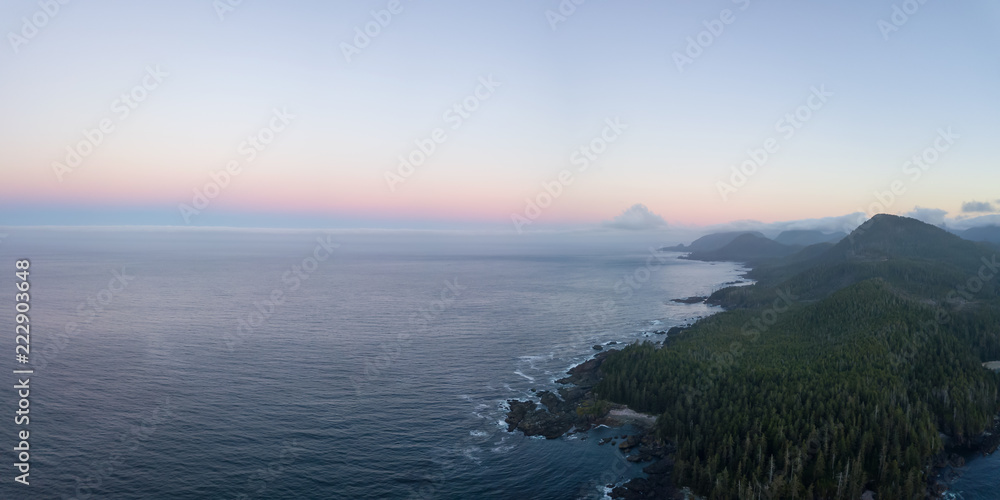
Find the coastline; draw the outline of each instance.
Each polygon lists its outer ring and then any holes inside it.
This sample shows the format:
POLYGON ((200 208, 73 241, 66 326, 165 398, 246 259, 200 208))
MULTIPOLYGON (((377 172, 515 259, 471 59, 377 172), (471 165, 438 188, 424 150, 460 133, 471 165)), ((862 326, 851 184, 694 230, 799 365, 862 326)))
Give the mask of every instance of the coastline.
POLYGON ((966 458, 962 455, 972 454, 977 459, 984 459, 994 454, 1000 447, 1000 413, 994 417, 993 426, 974 438, 969 446, 950 446, 946 444, 945 449, 931 458, 933 472, 931 472, 928 482, 934 496, 932 498, 944 498, 944 494, 950 491, 951 484, 963 474, 962 470, 967 464, 966 458))
MULTIPOLYGON (((607 357, 627 345, 614 342, 614 349, 604 345, 595 356, 569 369, 566 377, 555 381, 562 386, 554 392, 538 391, 541 407, 532 401, 507 400, 510 407, 507 418, 508 432, 520 430, 527 436, 539 435, 552 439, 576 433, 586 433, 601 425, 615 429, 630 425, 639 431, 603 439, 597 445, 611 444, 618 448, 629 462, 645 464, 641 471, 647 476, 633 478, 621 484, 606 484, 606 498, 631 500, 661 498, 671 499, 696 498, 688 489, 674 484, 672 476, 676 443, 656 440, 654 429, 656 416, 637 412, 623 405, 606 402, 601 406, 592 391, 602 378, 600 366, 607 357)), ((927 483, 927 498, 937 499, 946 498, 953 481, 962 475, 960 469, 966 465, 964 456, 973 453, 986 457, 994 453, 1000 444, 1000 413, 992 426, 962 445, 956 446, 946 441, 943 451, 926 459, 927 483)), ((723 304, 711 303, 721 308, 686 324, 672 327, 668 332, 656 331, 657 335, 667 333, 662 340, 651 342, 659 348, 669 345, 671 337, 697 323, 726 310, 723 304)), ((739 281, 715 284, 723 286, 753 284, 752 268, 743 263, 733 262, 745 268, 739 281)), ((708 303, 708 297, 693 296, 669 300, 681 304, 708 303)), ((998 362, 983 363, 984 368, 996 370, 998 362)))
POLYGON ((599 447, 608 444, 617 447, 630 463, 650 463, 641 470, 648 476, 634 478, 621 485, 609 485, 611 498, 631 500, 650 498, 683 498, 672 481, 673 455, 676 450, 672 443, 659 441, 654 436, 655 416, 637 412, 624 405, 599 402, 592 391, 601 378, 600 367, 604 360, 618 349, 600 351, 593 358, 571 368, 566 377, 556 381, 563 386, 557 389, 558 395, 549 391, 538 391, 541 407, 533 401, 508 400, 510 409, 505 420, 508 425, 508 432, 519 430, 527 436, 543 436, 549 440, 576 433, 586 433, 601 425, 615 429, 629 425, 638 431, 602 439, 598 443, 599 447))
MULTIPOLYGON (((508 432, 521 431, 526 436, 541 436, 547 439, 554 439, 573 434, 584 434, 602 425, 614 429, 630 426, 637 431, 599 440, 598 446, 609 444, 618 448, 629 462, 646 464, 641 470, 647 477, 636 477, 622 483, 605 485, 608 496, 613 499, 635 500, 646 499, 680 499, 691 498, 690 491, 673 484, 675 443, 655 439, 655 424, 657 416, 634 411, 625 405, 598 401, 592 390, 601 380, 600 366, 607 357, 629 344, 616 341, 602 346, 590 359, 573 366, 566 372, 567 376, 555 381, 560 386, 554 392, 546 390, 536 392, 537 403, 533 400, 507 399, 508 411, 505 420, 508 432)), ((719 310, 694 318, 683 324, 664 330, 652 331, 662 340, 650 341, 659 348, 667 346, 673 336, 682 332, 696 323, 726 310, 720 306, 719 310)), ((715 282, 712 286, 713 290, 736 285, 748 285, 754 282, 747 274, 753 270, 743 263, 731 262, 740 273, 736 281, 715 282)), ((669 299, 668 302, 693 305, 707 303, 710 294, 669 299)))

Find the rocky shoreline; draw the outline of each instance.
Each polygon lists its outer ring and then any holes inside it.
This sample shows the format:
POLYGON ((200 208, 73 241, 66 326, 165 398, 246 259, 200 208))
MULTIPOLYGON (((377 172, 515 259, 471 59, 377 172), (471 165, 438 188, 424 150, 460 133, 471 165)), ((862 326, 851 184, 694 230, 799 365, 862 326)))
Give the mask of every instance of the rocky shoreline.
POLYGON ((963 446, 954 446, 946 445, 945 450, 931 458, 931 476, 928 482, 930 497, 936 499, 943 498, 944 493, 948 491, 951 482, 962 474, 953 469, 964 467, 966 463, 965 458, 958 452, 978 452, 984 457, 995 453, 1000 447, 1000 415, 996 415, 991 429, 979 435, 963 446))
MULTIPOLYGON (((617 350, 606 348, 619 343, 611 342, 603 346, 595 345, 594 350, 599 351, 593 358, 568 370, 567 377, 557 380, 562 386, 555 393, 548 391, 538 391, 539 402, 508 400, 510 409, 505 420, 508 425, 508 432, 519 430, 527 436, 543 436, 548 439, 555 439, 570 433, 585 433, 601 424, 613 428, 631 424, 640 430, 632 435, 614 436, 600 440, 599 445, 610 444, 617 447, 631 463, 651 463, 642 469, 647 477, 633 479, 619 486, 611 485, 611 498, 628 500, 651 499, 689 499, 690 491, 682 492, 673 482, 672 474, 676 449, 673 443, 657 440, 653 432, 655 417, 634 412, 625 406, 598 400, 592 390, 602 378, 601 366, 606 358, 617 350)), ((927 461, 927 498, 942 499, 953 480, 962 474, 954 469, 965 467, 965 459, 961 453, 978 452, 985 456, 995 453, 1000 447, 1000 415, 996 415, 992 428, 961 443, 946 442, 944 450, 927 461)), ((666 345, 693 325, 688 324, 663 330, 648 332, 667 336, 660 344, 666 345)), ((684 299, 672 299, 671 302, 686 304, 704 303, 725 306, 709 297, 692 296, 684 299)), ((982 363, 985 369, 1000 370, 1000 361, 982 363)), ((746 281, 738 281, 726 284, 742 284, 746 281)))
MULTIPOLYGON (((631 463, 651 463, 642 469, 647 477, 633 479, 619 486, 612 486, 611 498, 629 500, 654 499, 681 499, 685 496, 672 481, 675 448, 673 443, 658 441, 652 433, 655 417, 635 412, 622 405, 613 404, 598 400, 592 391, 602 377, 600 368, 606 358, 617 350, 611 349, 599 352, 591 359, 571 368, 565 377, 556 381, 562 385, 556 392, 538 391, 539 401, 508 400, 509 410, 505 420, 508 432, 520 431, 527 436, 542 436, 548 439, 556 439, 570 433, 585 433, 600 425, 615 428, 630 424, 640 430, 630 435, 614 436, 600 440, 597 445, 610 444, 617 447, 631 463)), ((961 475, 953 469, 964 467, 965 461, 960 452, 979 452, 985 456, 996 452, 1000 444, 1000 414, 995 419, 992 429, 961 445, 948 444, 942 452, 932 458, 929 466, 928 497, 936 499, 942 498, 952 480, 961 475)), ((681 334, 687 327, 674 327, 668 332, 672 335, 681 334)))
POLYGON ((706 296, 691 296, 686 298, 679 298, 671 299, 671 302, 683 304, 696 304, 703 303, 710 297, 706 296))
POLYGON ((508 425, 508 432, 519 430, 527 436, 542 436, 548 439, 556 439, 568 433, 584 433, 600 425, 605 425, 612 428, 630 424, 641 431, 603 439, 597 445, 611 444, 621 451, 629 462, 640 463, 651 462, 643 470, 647 477, 633 479, 613 489, 611 498, 628 500, 684 498, 672 481, 673 457, 676 450, 672 443, 657 441, 652 432, 655 417, 635 412, 622 405, 611 404, 597 400, 592 388, 601 380, 600 365, 614 350, 600 352, 591 359, 570 369, 566 377, 556 381, 562 385, 556 392, 538 391, 539 403, 533 401, 508 400, 509 410, 505 421, 508 425))

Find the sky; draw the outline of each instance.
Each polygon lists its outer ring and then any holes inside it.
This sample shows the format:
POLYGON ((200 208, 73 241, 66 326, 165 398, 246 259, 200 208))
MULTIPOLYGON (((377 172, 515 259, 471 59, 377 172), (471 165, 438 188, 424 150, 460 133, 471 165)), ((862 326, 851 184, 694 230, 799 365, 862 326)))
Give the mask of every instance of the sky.
POLYGON ((996 147, 1000 131, 1000 4, 990 1, 897 0, 766 2, 755 0, 672 1, 546 0, 487 2, 385 0, 348 2, 231 0, 134 1, 10 0, 0 4, 0 117, 0 225, 124 225, 384 228, 501 228, 520 231, 589 226, 613 229, 716 226, 751 220, 767 223, 888 212, 942 222, 996 221, 1000 200, 996 147))

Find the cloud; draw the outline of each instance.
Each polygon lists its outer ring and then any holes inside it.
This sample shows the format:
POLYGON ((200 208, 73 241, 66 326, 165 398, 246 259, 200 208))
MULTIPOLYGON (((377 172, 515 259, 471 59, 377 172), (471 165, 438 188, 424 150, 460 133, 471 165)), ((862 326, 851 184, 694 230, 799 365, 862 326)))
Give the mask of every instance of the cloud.
POLYGON ((827 233, 843 232, 850 233, 868 218, 862 211, 841 216, 785 221, 766 223, 750 220, 742 220, 711 226, 708 232, 739 231, 759 231, 770 237, 774 237, 785 230, 815 230, 827 233))
POLYGON ((957 219, 949 223, 949 227, 960 230, 974 227, 989 226, 1000 226, 1000 214, 991 214, 974 217, 970 217, 963 219, 957 219))
POLYGON ((963 213, 993 213, 997 211, 993 204, 986 202, 971 201, 963 203, 961 209, 963 213))
POLYGON ((905 214, 905 216, 913 218, 929 224, 940 226, 945 224, 945 218, 948 212, 944 210, 931 208, 924 208, 917 206, 913 210, 905 214))
POLYGON ((616 217, 609 221, 604 221, 603 226, 612 228, 632 230, 641 230, 663 228, 667 227, 667 222, 660 216, 652 212, 644 204, 635 204, 616 217))

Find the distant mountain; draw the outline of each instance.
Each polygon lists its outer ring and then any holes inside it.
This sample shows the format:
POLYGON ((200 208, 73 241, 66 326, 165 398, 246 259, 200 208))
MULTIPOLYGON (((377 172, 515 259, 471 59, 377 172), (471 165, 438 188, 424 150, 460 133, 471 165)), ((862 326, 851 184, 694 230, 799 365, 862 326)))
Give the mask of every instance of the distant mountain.
POLYGON ((970 241, 985 242, 1000 244, 1000 226, 994 226, 984 226, 971 228, 957 233, 961 237, 970 241))
POLYGON ((671 247, 666 247, 659 249, 663 251, 694 252, 705 252, 717 250, 727 245, 740 236, 748 234, 764 238, 762 233, 754 231, 736 231, 734 232, 723 232, 710 234, 697 239, 687 246, 683 244, 671 247))
POLYGON ((798 252, 803 248, 799 246, 791 246, 782 244, 758 234, 747 233, 738 236, 729 243, 719 249, 707 251, 694 251, 687 258, 694 260, 713 261, 729 261, 744 262, 788 256, 798 252))
POLYGON ((941 263, 951 263, 968 271, 978 268, 980 258, 985 251, 981 245, 965 240, 938 227, 910 218, 884 214, 879 214, 868 220, 827 252, 825 256, 826 261, 843 260, 861 261, 884 260, 891 258, 903 258, 929 260, 941 263))
POLYGON ((847 236, 844 232, 826 233, 815 230, 789 230, 781 233, 772 241, 758 231, 738 231, 715 233, 704 236, 687 245, 660 248, 664 251, 691 252, 694 260, 712 260, 743 261, 751 259, 779 257, 789 255, 802 248, 821 243, 835 243, 847 236), (723 251, 724 247, 730 246, 734 241, 751 234, 754 238, 744 238, 736 245, 723 251), (773 245, 767 242, 776 243, 782 246, 773 245))
MULTIPOLYGON (((879 278, 890 282, 896 289, 916 295, 933 295, 941 298, 977 274, 984 263, 983 259, 991 260, 998 250, 988 244, 968 241, 937 227, 910 218, 881 214, 867 221, 842 240, 824 251, 820 246, 810 247, 797 254, 758 263, 748 276, 764 285, 784 287, 811 300, 821 298, 837 290, 868 279, 879 278)), ((764 296, 755 296, 746 290, 722 289, 712 296, 708 302, 731 307, 746 307, 771 300, 764 296)), ((991 279, 983 283, 981 294, 992 297, 1000 291, 1000 279, 991 279)))
POLYGON ((815 230, 789 230, 781 233, 773 240, 777 242, 786 245, 807 247, 811 245, 830 242, 836 243, 848 235, 843 232, 837 232, 828 234, 815 230))

